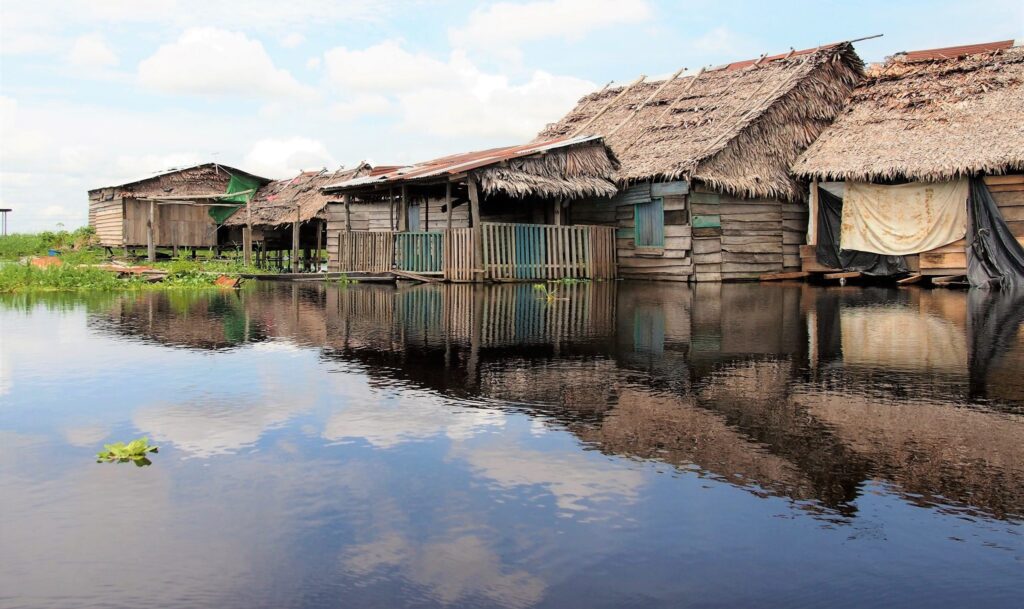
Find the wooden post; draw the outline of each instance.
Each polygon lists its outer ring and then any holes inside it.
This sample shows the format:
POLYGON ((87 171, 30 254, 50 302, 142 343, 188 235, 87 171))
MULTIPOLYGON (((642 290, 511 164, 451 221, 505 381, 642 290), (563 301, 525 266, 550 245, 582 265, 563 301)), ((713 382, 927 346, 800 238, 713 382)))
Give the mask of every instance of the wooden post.
POLYGON ((301 222, 300 219, 300 207, 296 204, 296 211, 295 222, 293 223, 292 236, 291 265, 291 271, 295 273, 299 272, 299 255, 300 233, 301 222))
POLYGON ((392 187, 389 191, 389 230, 396 231, 397 224, 395 216, 395 195, 394 190, 392 187))
POLYGON ((559 198, 560 199, 555 199, 554 203, 553 224, 557 226, 562 226, 562 218, 563 200, 559 198))
POLYGON ((252 227, 251 196, 247 196, 246 205, 246 224, 243 230, 243 264, 247 265, 251 265, 252 261, 252 227))
POLYGON ((423 201, 424 219, 422 230, 429 232, 430 228, 429 212, 429 208, 430 202, 429 196, 426 196, 423 201))
POLYGON ((405 233, 408 229, 408 190, 406 185, 401 185, 401 196, 398 214, 398 230, 405 233))
POLYGON ((343 202, 345 214, 345 232, 351 232, 351 226, 350 203, 350 196, 346 194, 347 195, 343 195, 343 202))
POLYGON ((451 183, 450 181, 446 183, 445 203, 446 207, 447 223, 447 230, 451 231, 452 227, 452 208, 453 202, 451 192, 451 183))
POLYGON ((471 262, 472 266, 473 276, 477 281, 483 281, 485 277, 482 270, 483 262, 483 234, 480 217, 480 205, 478 188, 474 178, 471 174, 467 179, 468 191, 470 202, 471 224, 473 229, 474 245, 474 251, 471 262))
POLYGON ((149 216, 147 224, 147 260, 150 262, 155 262, 156 258, 155 227, 155 202, 151 200, 149 208, 149 216))
POLYGON ((321 259, 322 239, 325 221, 317 221, 316 224, 317 235, 316 244, 315 271, 319 272, 321 268, 321 259))
POLYGON ((818 186, 818 179, 814 178, 810 186, 809 209, 807 232, 807 245, 817 245, 817 237, 818 209, 819 205, 818 186))

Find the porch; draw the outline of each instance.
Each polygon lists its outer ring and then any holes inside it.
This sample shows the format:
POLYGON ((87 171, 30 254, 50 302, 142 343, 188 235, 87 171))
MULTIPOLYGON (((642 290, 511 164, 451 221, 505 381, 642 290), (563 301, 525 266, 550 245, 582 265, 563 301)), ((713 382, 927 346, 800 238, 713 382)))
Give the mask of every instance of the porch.
POLYGON ((379 231, 343 231, 338 233, 336 242, 327 245, 337 253, 330 258, 338 261, 338 266, 330 270, 348 273, 385 273, 398 271, 456 282, 489 281, 539 281, 569 279, 615 279, 615 227, 582 225, 567 226, 511 223, 484 222, 475 228, 455 228, 444 231, 417 232, 379 231))

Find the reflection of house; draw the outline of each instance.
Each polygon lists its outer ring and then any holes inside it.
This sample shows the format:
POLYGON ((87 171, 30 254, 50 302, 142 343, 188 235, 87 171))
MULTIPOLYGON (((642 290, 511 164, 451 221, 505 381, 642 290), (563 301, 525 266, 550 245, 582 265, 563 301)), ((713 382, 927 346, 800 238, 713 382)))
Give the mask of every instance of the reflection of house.
POLYGON ((792 166, 795 173, 812 180, 810 244, 818 246, 807 250, 805 265, 813 269, 823 265, 881 272, 872 257, 857 259, 854 254, 904 256, 906 267, 926 275, 966 274, 968 249, 964 236, 978 231, 968 226, 968 179, 983 177, 998 209, 992 213, 1001 216, 1016 239, 1024 239, 1024 136, 1024 48, 1008 41, 897 54, 888 60, 854 91, 849 106, 792 166))
POLYGON ((218 243, 218 228, 229 214, 269 180, 223 165, 208 163, 169 171, 144 179, 89 191, 89 225, 95 228, 100 245, 110 248, 163 247, 216 247, 218 243))
POLYGON ((789 173, 789 166, 840 110, 848 94, 861 77, 862 64, 848 42, 702 70, 698 74, 649 83, 641 79, 628 86, 604 89, 584 97, 575 109, 539 135, 543 138, 601 135, 622 164, 617 176, 624 189, 611 202, 595 199, 573 203, 568 213, 574 222, 614 225, 618 228, 617 251, 621 276, 649 279, 710 281, 757 278, 761 274, 797 268, 807 220, 803 190, 789 173))
POLYGON ((323 191, 342 201, 330 204, 327 240, 331 270, 347 272, 387 272, 393 270, 440 276, 453 281, 554 279, 587 277, 606 278, 614 277, 614 249, 609 228, 573 225, 563 212, 572 200, 587 197, 610 197, 617 191, 611 179, 616 164, 599 138, 562 138, 539 143, 460 154, 384 171, 326 186, 323 191))

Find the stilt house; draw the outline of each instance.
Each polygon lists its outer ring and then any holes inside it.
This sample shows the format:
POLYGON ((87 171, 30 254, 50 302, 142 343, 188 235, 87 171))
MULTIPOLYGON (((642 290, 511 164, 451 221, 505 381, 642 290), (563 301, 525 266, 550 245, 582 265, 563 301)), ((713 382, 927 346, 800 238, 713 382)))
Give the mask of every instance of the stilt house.
MULTIPOLYGON (((1024 239, 1024 49, 1011 41, 902 53, 891 57, 854 91, 847 109, 793 165, 793 172, 812 181, 810 203, 812 219, 808 246, 804 249, 804 268, 812 271, 839 268, 882 274, 905 272, 946 276, 967 275, 972 252, 1010 257, 993 263, 999 270, 989 269, 988 280, 1008 274, 1014 266, 1024 273, 1024 253, 1016 242, 1024 239)), ((981 275, 970 278, 973 284, 988 283, 981 275)), ((981 266, 992 265, 978 258, 981 266)))
POLYGON ((724 65, 681 76, 681 70, 667 80, 648 82, 642 77, 625 87, 605 88, 582 98, 575 109, 539 134, 540 139, 601 135, 621 164, 616 178, 621 191, 612 199, 573 200, 566 213, 573 222, 616 226, 619 273, 622 277, 686 281, 752 280, 764 274, 800 269, 799 249, 806 230, 806 190, 789 174, 789 166, 836 116, 862 75, 862 64, 850 43, 842 43, 724 65))
POLYGON ((327 246, 330 257, 329 270, 354 273, 413 273, 456 281, 505 281, 571 278, 612 278, 615 272, 613 235, 611 227, 594 227, 571 221, 564 212, 573 200, 612 197, 617 191, 612 179, 617 163, 598 137, 575 137, 454 155, 399 168, 391 168, 323 188, 333 201, 328 206, 327 246))
POLYGON ((110 248, 149 248, 151 256, 155 247, 216 247, 218 243, 218 228, 223 220, 259 188, 270 180, 224 165, 207 163, 185 168, 170 170, 142 180, 89 190, 89 225, 95 228, 100 245, 110 248))
POLYGON ((318 270, 320 266, 319 254, 326 242, 326 209, 328 198, 321 190, 324 186, 366 175, 371 171, 370 165, 364 162, 351 169, 342 168, 332 172, 326 170, 302 172, 292 178, 273 181, 259 188, 249 202, 235 211, 224 223, 225 229, 222 240, 244 249, 248 244, 255 254, 254 259, 258 266, 290 267, 293 272, 298 272, 301 267, 307 270, 318 270), (251 227, 251 244, 245 240, 245 227, 251 227))

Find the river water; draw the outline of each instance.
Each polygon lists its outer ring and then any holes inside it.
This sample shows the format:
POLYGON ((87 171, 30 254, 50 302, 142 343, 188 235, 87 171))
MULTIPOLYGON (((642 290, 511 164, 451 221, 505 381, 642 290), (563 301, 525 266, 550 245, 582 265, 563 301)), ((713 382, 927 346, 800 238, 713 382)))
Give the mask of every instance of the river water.
POLYGON ((559 607, 1021 607, 1024 578, 1024 298, 957 291, 785 285, 675 285, 604 283, 562 286, 550 300, 529 286, 264 284, 227 292, 14 296, 0 300, 0 607, 559 607), (102 444, 146 435, 161 448, 149 467, 94 462, 102 444))

